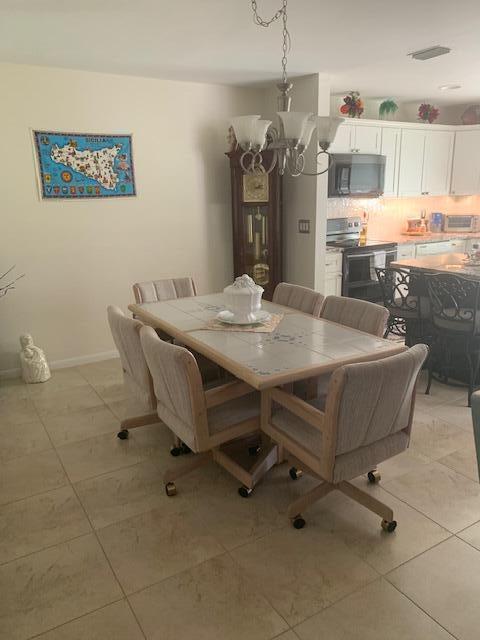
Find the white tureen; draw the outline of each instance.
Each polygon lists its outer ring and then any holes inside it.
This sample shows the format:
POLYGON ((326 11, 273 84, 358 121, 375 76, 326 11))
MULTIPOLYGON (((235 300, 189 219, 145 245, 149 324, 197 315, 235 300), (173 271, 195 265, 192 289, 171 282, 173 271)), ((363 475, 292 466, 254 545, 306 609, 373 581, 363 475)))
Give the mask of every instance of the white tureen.
POLYGON ((224 293, 226 297, 226 306, 228 310, 232 312, 235 320, 239 323, 255 323, 258 319, 258 313, 261 309, 261 300, 264 290, 261 286, 257 285, 251 277, 245 274, 235 279, 234 283, 224 288, 224 293))

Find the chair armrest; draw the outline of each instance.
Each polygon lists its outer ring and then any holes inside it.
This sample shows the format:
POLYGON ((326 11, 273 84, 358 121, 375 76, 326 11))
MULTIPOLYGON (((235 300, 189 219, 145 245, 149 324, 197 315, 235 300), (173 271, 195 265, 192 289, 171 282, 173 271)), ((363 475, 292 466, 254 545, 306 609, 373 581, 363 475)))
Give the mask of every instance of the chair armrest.
POLYGON ((269 390, 270 398, 310 425, 322 432, 326 431, 325 420, 325 414, 300 398, 292 394, 277 388, 269 390))
POLYGON ((206 391, 205 394, 206 408, 211 408, 235 399, 249 394, 255 391, 255 389, 246 383, 239 380, 233 381, 206 391))

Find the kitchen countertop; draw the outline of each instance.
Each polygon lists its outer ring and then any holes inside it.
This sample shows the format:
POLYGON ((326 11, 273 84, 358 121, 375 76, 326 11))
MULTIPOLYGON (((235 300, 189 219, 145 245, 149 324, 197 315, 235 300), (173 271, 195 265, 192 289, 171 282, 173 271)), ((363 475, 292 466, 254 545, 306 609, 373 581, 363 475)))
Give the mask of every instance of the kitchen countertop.
POLYGON ((417 258, 408 258, 392 262, 391 266, 395 268, 402 268, 428 271, 432 272, 451 273, 462 276, 473 277, 480 279, 480 266, 470 267, 463 262, 465 255, 461 253, 448 253, 421 257, 417 258))
POLYGON ((401 234, 389 234, 387 238, 377 237, 368 239, 374 239, 380 242, 395 242, 398 244, 421 244, 444 241, 459 239, 480 238, 480 232, 473 232, 464 233, 459 232, 455 233, 433 233, 422 236, 412 236, 401 234))

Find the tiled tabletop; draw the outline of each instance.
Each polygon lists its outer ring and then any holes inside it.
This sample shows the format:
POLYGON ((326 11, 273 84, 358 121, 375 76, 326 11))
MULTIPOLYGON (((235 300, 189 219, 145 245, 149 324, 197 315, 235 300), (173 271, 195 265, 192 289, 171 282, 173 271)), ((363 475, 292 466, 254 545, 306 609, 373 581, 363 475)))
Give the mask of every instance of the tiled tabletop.
POLYGON ((276 329, 270 333, 261 333, 206 330, 206 323, 226 307, 224 293, 219 293, 154 303, 132 304, 128 307, 136 316, 147 324, 165 331, 187 346, 201 353, 257 389, 266 388, 329 372, 346 363, 376 359, 397 353, 405 348, 400 344, 386 340, 334 323, 305 314, 290 308, 263 301, 262 308, 268 311, 285 315, 276 329))

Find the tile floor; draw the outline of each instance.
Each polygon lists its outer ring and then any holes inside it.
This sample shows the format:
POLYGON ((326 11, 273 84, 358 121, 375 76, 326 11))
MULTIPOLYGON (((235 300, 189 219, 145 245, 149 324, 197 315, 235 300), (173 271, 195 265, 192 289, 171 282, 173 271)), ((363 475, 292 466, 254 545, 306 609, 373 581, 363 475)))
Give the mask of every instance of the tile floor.
POLYGON ((0 640, 269 640, 276 638, 283 640, 478 640, 480 585, 480 495, 470 417, 464 390, 434 384, 430 398, 419 394, 411 449, 381 466, 382 483, 369 487, 363 477, 354 481, 393 506, 399 525, 393 536, 381 531, 378 518, 336 492, 307 512, 307 528, 296 532, 284 516, 288 503, 313 483, 307 476, 294 483, 288 477, 285 465, 276 468, 248 501, 237 497, 237 482, 212 463, 178 482, 179 493, 173 500, 164 496, 162 469, 180 462, 169 455, 170 436, 160 424, 132 431, 129 441, 117 440, 118 418, 129 410, 117 360, 57 371, 45 385, 27 386, 17 379, 0 382, 0 640))

